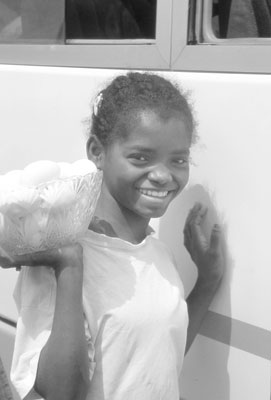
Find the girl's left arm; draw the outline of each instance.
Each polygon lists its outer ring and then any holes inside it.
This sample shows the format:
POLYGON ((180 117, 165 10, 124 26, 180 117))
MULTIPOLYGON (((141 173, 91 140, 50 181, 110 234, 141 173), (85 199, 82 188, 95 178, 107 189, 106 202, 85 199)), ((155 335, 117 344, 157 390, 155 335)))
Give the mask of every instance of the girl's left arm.
POLYGON ((193 341, 199 330, 201 324, 212 300, 219 286, 223 276, 224 268, 224 263, 221 246, 221 233, 219 225, 214 225, 211 234, 210 240, 207 239, 202 230, 202 224, 207 212, 207 208, 197 202, 188 215, 184 229, 184 244, 196 266, 198 271, 198 278, 194 287, 186 299, 188 308, 189 320, 187 335, 186 352, 188 351, 193 341))

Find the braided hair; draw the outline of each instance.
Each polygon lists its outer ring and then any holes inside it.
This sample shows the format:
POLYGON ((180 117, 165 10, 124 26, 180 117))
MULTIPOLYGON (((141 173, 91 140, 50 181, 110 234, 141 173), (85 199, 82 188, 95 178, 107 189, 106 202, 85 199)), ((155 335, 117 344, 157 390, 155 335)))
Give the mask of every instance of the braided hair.
POLYGON ((191 106, 188 102, 187 97, 177 85, 158 75, 151 73, 130 72, 125 75, 121 75, 115 78, 105 89, 101 91, 97 97, 94 105, 90 131, 90 135, 96 135, 104 146, 106 146, 118 138, 123 137, 128 134, 127 129, 127 123, 135 122, 140 111, 150 110, 156 112, 160 118, 167 119, 174 116, 179 117, 186 123, 188 130, 191 134, 192 143, 194 140, 195 123, 191 106))

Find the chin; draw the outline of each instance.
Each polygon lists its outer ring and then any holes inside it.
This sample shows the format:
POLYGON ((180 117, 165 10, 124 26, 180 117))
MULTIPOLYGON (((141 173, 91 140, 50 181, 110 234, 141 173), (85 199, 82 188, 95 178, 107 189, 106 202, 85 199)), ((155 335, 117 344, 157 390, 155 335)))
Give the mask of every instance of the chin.
POLYGON ((159 218, 163 216, 165 214, 166 210, 166 209, 161 210, 161 209, 157 210, 150 210, 140 214, 142 215, 142 216, 146 218, 152 219, 153 218, 159 218))
POLYGON ((158 214, 158 212, 152 215, 151 218, 158 218, 162 217, 165 213, 165 211, 161 212, 159 212, 158 214))

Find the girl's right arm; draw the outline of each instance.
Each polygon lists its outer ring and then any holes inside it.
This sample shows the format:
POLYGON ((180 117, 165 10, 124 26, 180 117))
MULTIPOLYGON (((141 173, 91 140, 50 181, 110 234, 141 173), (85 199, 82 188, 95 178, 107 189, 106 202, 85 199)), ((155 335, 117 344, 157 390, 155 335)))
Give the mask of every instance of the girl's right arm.
POLYGON ((54 314, 51 332, 49 338, 40 353, 37 373, 34 388, 37 393, 47 400, 85 400, 88 391, 89 379, 88 354, 85 333, 82 299, 83 265, 82 249, 80 245, 72 245, 57 250, 47 251, 19 257, 13 260, 12 265, 10 261, 0 257, 1 265, 6 267, 23 265, 27 265, 34 268, 37 266, 46 265, 53 268, 56 276, 56 294, 54 314))
POLYGON ((47 400, 85 400, 87 394, 89 382, 88 359, 87 346, 85 337, 84 322, 82 303, 82 291, 83 271, 82 248, 78 245, 59 250, 60 256, 55 265, 55 272, 57 285, 55 310, 51 334, 46 344, 41 352, 35 385, 35 390, 47 400))

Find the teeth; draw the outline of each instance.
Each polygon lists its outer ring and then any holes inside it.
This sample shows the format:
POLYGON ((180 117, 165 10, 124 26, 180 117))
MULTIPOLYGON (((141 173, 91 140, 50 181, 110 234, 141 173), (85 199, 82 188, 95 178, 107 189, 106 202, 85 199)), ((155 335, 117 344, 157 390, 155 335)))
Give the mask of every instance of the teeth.
POLYGON ((143 189, 140 189, 140 192, 144 195, 146 195, 152 197, 164 198, 165 197, 168 195, 168 191, 159 191, 143 189))

